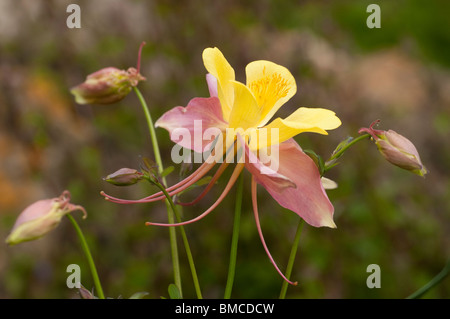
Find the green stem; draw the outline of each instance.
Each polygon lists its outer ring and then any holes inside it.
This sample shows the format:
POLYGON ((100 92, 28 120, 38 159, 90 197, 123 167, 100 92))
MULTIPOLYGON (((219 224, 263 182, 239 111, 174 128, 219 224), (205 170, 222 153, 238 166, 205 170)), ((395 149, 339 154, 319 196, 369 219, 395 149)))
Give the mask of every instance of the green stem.
MULTIPOLYGON (((155 160, 158 166, 158 169, 160 173, 163 171, 163 167, 160 152, 153 122, 150 114, 149 109, 145 100, 141 93, 137 87, 133 87, 134 90, 142 106, 147 122, 152 143, 154 152, 155 160)), ((182 298, 181 275, 180 270, 178 249, 176 235, 176 229, 170 226, 169 230, 169 234, 171 250, 175 284, 179 289, 182 298)), ((168 223, 174 223, 174 213, 171 208, 169 201, 166 198, 165 202, 167 210, 168 218, 168 223)), ((164 176, 162 180, 165 186, 166 182, 164 176)))
POLYGON ((433 279, 424 286, 406 298, 407 299, 416 299, 421 297, 431 289, 437 285, 445 279, 450 273, 450 258, 449 260, 440 273, 436 275, 433 279))
POLYGON ((156 163, 157 163, 160 174, 163 170, 163 167, 160 152, 155 130, 154 126, 148 106, 143 96, 137 87, 133 87, 134 90, 143 108, 143 109, 147 122, 152 143, 156 163))
POLYGON ((335 160, 337 159, 349 148, 360 141, 371 137, 371 135, 369 134, 366 134, 359 136, 348 143, 344 146, 337 152, 335 153, 326 161, 325 166, 325 171, 329 170, 333 165, 335 160))
POLYGON ((238 184, 236 196, 235 209, 235 213, 234 217, 232 238, 230 254, 230 258, 228 274, 226 286, 224 295, 224 299, 230 299, 234 280, 235 274, 236 263, 238 242, 240 225, 240 219, 242 207, 243 189, 244 174, 240 175, 238 184))
MULTIPOLYGON (((192 254, 188 240, 183 226, 179 226, 183 242, 185 247, 186 253, 191 271, 192 276, 193 278, 194 286, 198 299, 202 299, 202 295, 194 262, 192 254)), ((181 223, 181 218, 177 209, 172 199, 165 189, 163 185, 158 182, 152 182, 162 191, 169 202, 173 212, 174 212, 178 223, 181 223)))
MULTIPOLYGON (((286 273, 285 274, 286 278, 290 279, 298 247, 304 223, 303 219, 301 219, 298 224, 294 239, 294 242, 291 249, 290 255, 286 269, 286 273)), ((288 282, 284 281, 283 281, 279 299, 285 299, 286 294, 288 286, 288 282)))
POLYGON ((85 238, 81 230, 81 229, 75 219, 69 214, 65 215, 68 217, 74 227, 77 234, 80 240, 82 248, 84 252, 88 262, 89 266, 93 279, 96 290, 97 290, 98 296, 101 299, 105 299, 105 298, 101 284, 99 278, 94 261, 93 260, 89 247, 85 238))

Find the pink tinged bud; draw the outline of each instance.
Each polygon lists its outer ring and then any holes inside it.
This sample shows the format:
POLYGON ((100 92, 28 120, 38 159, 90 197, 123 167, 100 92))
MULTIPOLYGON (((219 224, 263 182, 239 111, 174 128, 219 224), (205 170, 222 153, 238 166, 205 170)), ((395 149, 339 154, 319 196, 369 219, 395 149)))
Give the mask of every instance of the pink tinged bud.
POLYGON ((128 168, 122 168, 117 171, 105 177, 104 180, 107 182, 117 186, 127 186, 135 184, 144 178, 142 173, 134 169, 128 168))
POLYGON ((386 160, 399 167, 412 172, 423 177, 428 171, 422 163, 417 150, 413 143, 403 136, 392 130, 389 130, 383 134, 378 135, 379 138, 376 141, 377 147, 386 160))
POLYGON ((369 128, 362 128, 357 132, 361 133, 364 132, 370 134, 373 138, 380 152, 386 160, 395 165, 423 177, 427 172, 427 170, 421 161, 418 151, 412 142, 403 136, 392 130, 385 131, 372 128, 381 121, 377 120, 371 124, 369 128))
POLYGON ((104 68, 87 76, 86 81, 72 88, 71 92, 75 97, 76 102, 80 104, 111 104, 119 101, 126 97, 129 94, 133 87, 137 86, 140 81, 147 80, 140 73, 140 61, 142 48, 145 43, 143 41, 139 49, 137 68, 132 67, 127 70, 120 70, 114 67, 110 67, 104 68))
POLYGON ((84 208, 70 203, 70 194, 68 191, 64 191, 61 196, 56 198, 37 201, 26 208, 18 217, 9 235, 6 240, 6 244, 13 245, 18 244, 23 242, 37 239, 43 236, 58 226, 63 216, 73 211, 80 210, 84 213, 83 219, 87 215, 84 208))
POLYGON ((109 67, 100 70, 92 74, 88 75, 86 81, 71 89, 71 92, 75 97, 76 102, 80 104, 111 104, 120 101, 128 95, 134 86, 136 86, 139 82, 146 79, 134 68, 129 68, 127 71, 118 69, 113 67, 109 67))

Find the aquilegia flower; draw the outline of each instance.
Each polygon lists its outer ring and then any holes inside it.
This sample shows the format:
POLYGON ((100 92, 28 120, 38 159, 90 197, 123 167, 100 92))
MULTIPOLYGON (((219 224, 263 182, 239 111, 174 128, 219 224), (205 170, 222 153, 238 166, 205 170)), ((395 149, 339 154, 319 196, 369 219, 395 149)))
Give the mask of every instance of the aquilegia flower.
MULTIPOLYGON (((207 98, 193 98, 185 108, 180 106, 168 111, 155 124, 169 131, 172 141, 188 149, 209 154, 205 161, 196 171, 179 183, 166 189, 170 196, 175 195, 191 186, 208 173, 216 163, 222 163, 202 193, 192 202, 179 204, 188 205, 196 203, 209 191, 226 168, 236 158, 237 164, 223 192, 212 206, 197 217, 187 221, 175 224, 167 224, 147 222, 146 225, 174 226, 189 224, 204 217, 221 203, 245 167, 252 175, 252 197, 253 209, 259 234, 264 248, 270 260, 280 275, 291 284, 295 284, 287 279, 278 268, 271 255, 264 240, 260 224, 257 203, 257 184, 261 184, 280 205, 293 211, 311 225, 317 227, 324 226, 336 228, 333 218, 334 209, 325 192, 317 166, 309 156, 305 154, 292 137, 303 132, 311 132, 327 134, 326 130, 336 129, 341 123, 335 113, 326 109, 301 107, 285 119, 277 118, 267 124, 279 108, 296 93, 296 83, 290 72, 282 66, 268 61, 254 61, 247 65, 246 70, 247 84, 235 81, 235 72, 218 48, 206 48, 203 53, 203 61, 208 73, 206 77, 211 97, 207 98)), ((139 200, 123 200, 102 193, 108 200, 119 203, 136 203, 151 202, 164 199, 164 195, 160 192, 139 200)))

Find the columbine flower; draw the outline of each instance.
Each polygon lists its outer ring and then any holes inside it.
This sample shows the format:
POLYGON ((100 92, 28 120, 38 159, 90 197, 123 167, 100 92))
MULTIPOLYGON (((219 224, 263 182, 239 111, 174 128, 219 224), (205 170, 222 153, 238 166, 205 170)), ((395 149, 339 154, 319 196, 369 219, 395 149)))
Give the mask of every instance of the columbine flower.
POLYGON ((378 120, 372 123, 369 128, 360 128, 359 133, 365 132, 370 134, 374 139, 379 151, 388 162, 401 168, 423 177, 427 172, 427 170, 421 161, 418 151, 412 142, 403 136, 392 130, 384 131, 375 129, 372 127, 380 121, 378 120))
MULTIPOLYGON (((192 202, 179 204, 188 205, 198 202, 213 186, 235 155, 245 160, 238 162, 223 192, 212 206, 196 218, 177 224, 145 223, 149 225, 172 226, 189 224, 204 217, 220 204, 235 182, 244 167, 252 174, 252 203, 258 231, 264 248, 270 260, 280 275, 291 284, 295 284, 287 279, 278 268, 267 247, 261 230, 257 205, 257 184, 262 185, 280 205, 293 211, 312 226, 336 227, 333 218, 334 209, 325 192, 317 166, 309 156, 305 154, 292 137, 303 132, 311 132, 327 134, 326 130, 337 128, 341 123, 332 111, 326 109, 301 107, 285 119, 278 118, 267 124, 278 109, 296 93, 296 84, 294 78, 286 68, 268 61, 254 61, 246 66, 247 85, 236 81, 234 71, 221 52, 216 48, 206 48, 203 53, 203 60, 208 73, 206 77, 211 97, 192 99, 186 107, 178 107, 166 112, 155 124, 169 131, 174 142, 198 152, 203 152, 211 146, 211 140, 206 139, 198 140, 194 136, 202 135, 212 128, 221 132, 215 139, 217 143, 210 155, 196 171, 179 183, 167 188, 170 196, 175 195, 191 186, 206 174, 218 162, 222 163, 202 193, 192 202), (176 132, 181 129, 190 132, 191 140, 179 136, 176 132), (225 160, 221 161, 224 153, 225 160)), ((160 192, 139 200, 122 200, 102 193, 108 200, 119 203, 134 203, 151 202, 164 199, 164 195, 160 192)))
POLYGON ((120 101, 128 95, 134 86, 136 86, 141 81, 146 79, 140 74, 140 60, 142 48, 145 43, 144 41, 140 46, 138 58, 137 68, 130 67, 128 70, 121 70, 114 67, 110 67, 104 68, 87 76, 86 81, 71 89, 71 92, 75 97, 76 102, 80 104, 111 104, 120 101))
POLYGON ((43 236, 58 226, 63 216, 73 211, 80 210, 84 213, 84 218, 87 216, 86 211, 82 206, 76 205, 70 203, 70 194, 68 191, 64 191, 61 196, 51 199, 40 200, 27 207, 18 217, 11 231, 10 235, 6 238, 6 243, 10 245, 14 245, 22 242, 34 240, 43 236))

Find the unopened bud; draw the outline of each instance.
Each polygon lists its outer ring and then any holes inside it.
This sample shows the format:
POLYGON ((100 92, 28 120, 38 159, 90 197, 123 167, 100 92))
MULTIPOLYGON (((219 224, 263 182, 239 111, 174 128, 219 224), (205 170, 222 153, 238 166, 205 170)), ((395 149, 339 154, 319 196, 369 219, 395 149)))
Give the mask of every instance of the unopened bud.
POLYGON ((107 182, 117 186, 127 186, 135 184, 140 181, 143 177, 142 173, 134 169, 128 168, 122 168, 117 171, 105 177, 104 180, 107 182))
POLYGON ((423 176, 427 173, 427 170, 421 161, 418 151, 412 142, 405 137, 392 130, 385 131, 373 129, 373 125, 377 123, 377 120, 368 128, 363 128, 358 132, 366 132, 372 135, 379 150, 385 159, 394 165, 418 175, 423 176))
POLYGON ((137 86, 139 82, 146 79, 140 74, 140 60, 142 48, 145 42, 140 45, 137 68, 132 67, 127 70, 121 70, 114 67, 110 67, 104 68, 87 76, 86 81, 72 88, 71 92, 75 97, 76 102, 80 104, 111 104, 119 101, 126 97, 129 94, 133 87, 137 86))
POLYGON ((60 197, 50 199, 40 200, 27 207, 18 217, 11 231, 10 235, 6 238, 6 243, 10 245, 14 245, 19 243, 36 239, 41 237, 58 226, 63 216, 73 211, 80 210, 84 213, 84 219, 86 216, 86 212, 84 208, 70 203, 70 194, 68 191, 64 191, 60 197))
POLYGON ((413 144, 408 139, 392 130, 388 130, 376 143, 382 155, 391 163, 402 168, 410 171, 418 175, 423 176, 428 172, 422 163, 417 150, 413 144))
POLYGON ((137 85, 139 81, 146 79, 139 74, 135 68, 129 68, 127 71, 118 69, 113 67, 107 67, 87 76, 86 81, 71 89, 71 92, 75 97, 76 102, 80 104, 111 104, 120 101, 128 95, 133 87, 137 85))

